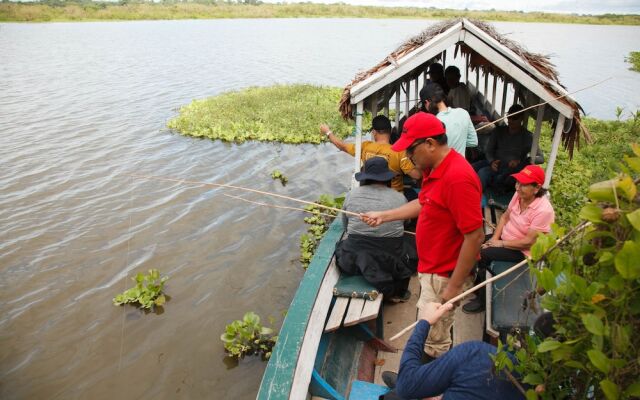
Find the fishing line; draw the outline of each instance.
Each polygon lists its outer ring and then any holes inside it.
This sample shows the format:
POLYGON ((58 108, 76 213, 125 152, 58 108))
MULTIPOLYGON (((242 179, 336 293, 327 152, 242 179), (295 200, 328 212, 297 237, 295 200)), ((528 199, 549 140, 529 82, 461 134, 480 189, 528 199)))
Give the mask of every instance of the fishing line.
MULTIPOLYGON (((129 264, 130 244, 131 236, 132 214, 131 216, 132 209, 133 177, 131 177, 130 184, 131 184, 130 189, 129 210, 129 222, 127 234, 128 235, 127 242, 127 247, 125 267, 124 287, 123 291, 127 291, 127 279, 128 277, 127 268, 129 264)), ((121 337, 121 341, 119 358, 118 367, 118 373, 121 369, 122 360, 123 354, 124 343, 125 325, 125 318, 126 314, 124 305, 122 306, 121 337)))

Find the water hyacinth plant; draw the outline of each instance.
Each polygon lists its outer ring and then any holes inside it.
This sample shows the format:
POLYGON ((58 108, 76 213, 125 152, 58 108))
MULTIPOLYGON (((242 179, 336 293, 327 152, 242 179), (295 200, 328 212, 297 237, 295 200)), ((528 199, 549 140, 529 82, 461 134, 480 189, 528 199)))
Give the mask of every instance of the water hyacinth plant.
POLYGON ((275 180, 280 180, 281 184, 285 187, 288 182, 288 179, 282 172, 278 170, 274 170, 271 175, 272 179, 275 180))
POLYGON ((161 277, 158 269, 150 269, 148 275, 139 273, 131 279, 137 282, 135 286, 116 296, 113 300, 114 305, 118 306, 125 304, 137 304, 144 309, 150 309, 155 306, 162 306, 167 301, 163 292, 164 284, 169 279, 167 276, 161 277))
POLYGON ((248 140, 265 141, 274 141, 291 144, 306 143, 320 144, 324 139, 319 133, 319 124, 328 123, 336 135, 343 138, 353 131, 352 123, 343 120, 337 110, 339 100, 343 89, 309 85, 278 85, 269 87, 252 87, 236 92, 228 92, 202 100, 195 100, 190 104, 181 108, 178 116, 168 122, 168 127, 184 135, 208 138, 240 143, 248 140))
MULTIPOLYGON (((300 258, 303 268, 308 268, 310 262, 320 241, 324 235, 333 219, 327 215, 336 216, 338 212, 312 205, 307 205, 305 209, 312 212, 312 216, 305 217, 304 220, 309 226, 306 233, 300 236, 300 258)), ((330 195, 324 194, 319 197, 316 203, 330 207, 337 208, 342 208, 345 196, 341 195, 334 198, 330 195)))
POLYGON ((221 339, 224 344, 225 350, 233 357, 237 359, 242 358, 246 355, 262 355, 265 360, 270 357, 272 349, 277 340, 277 336, 273 336, 273 330, 261 325, 259 316, 253 312, 247 312, 244 316, 242 320, 236 320, 226 326, 225 331, 221 336, 221 339))

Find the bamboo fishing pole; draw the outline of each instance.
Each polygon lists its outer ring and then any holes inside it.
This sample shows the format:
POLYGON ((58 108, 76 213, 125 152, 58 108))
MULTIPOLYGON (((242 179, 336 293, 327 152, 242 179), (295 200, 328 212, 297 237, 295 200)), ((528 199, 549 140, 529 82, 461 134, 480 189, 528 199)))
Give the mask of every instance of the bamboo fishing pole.
MULTIPOLYGON (((310 213, 316 215, 316 213, 316 212, 302 208, 291 207, 264 203, 247 199, 241 197, 228 194, 223 194, 225 196, 243 201, 254 204, 262 206, 291 210, 300 211, 310 213)), ((317 214, 328 217, 334 218, 337 216, 320 212, 319 212, 317 214)))
MULTIPOLYGON (((448 304, 452 304, 462 299, 468 295, 472 293, 494 281, 501 278, 506 275, 516 270, 529 262, 527 259, 522 261, 503 272, 477 285, 444 303, 443 306, 448 304)), ((406 333, 411 330, 417 325, 420 320, 418 320, 413 323, 405 328, 395 335, 388 340, 393 341, 404 335, 406 333)))
MULTIPOLYGON (((447 301, 442 305, 452 304, 462 299, 472 293, 494 281, 503 277, 523 266, 527 264, 529 260, 527 258, 499 274, 471 288, 457 296, 447 301)), ((543 258, 553 250, 561 243, 574 234, 590 226, 591 222, 584 222, 577 226, 554 243, 541 257, 541 259, 543 258)), ((389 339, 391 341, 398 339, 400 337, 415 327, 419 321, 419 320, 411 324, 389 339)))
MULTIPOLYGON (((310 213, 315 215, 316 212, 302 208, 290 207, 264 203, 247 199, 237 196, 226 194, 224 194, 225 196, 247 202, 263 206, 276 208, 292 210, 305 212, 310 213)), ((323 213, 318 212, 318 214, 328 217, 335 218, 336 216, 334 215, 323 213)), ((416 236, 415 232, 409 231, 404 230, 403 233, 412 235, 416 236)))
POLYGON ((276 197, 314 206, 358 217, 361 217, 362 214, 344 210, 339 208, 332 207, 313 202, 295 198, 271 192, 248 188, 227 184, 207 182, 195 181, 183 179, 173 178, 139 174, 127 174, 127 175, 135 178, 153 180, 174 182, 193 185, 201 185, 226 188, 240 190, 276 197))

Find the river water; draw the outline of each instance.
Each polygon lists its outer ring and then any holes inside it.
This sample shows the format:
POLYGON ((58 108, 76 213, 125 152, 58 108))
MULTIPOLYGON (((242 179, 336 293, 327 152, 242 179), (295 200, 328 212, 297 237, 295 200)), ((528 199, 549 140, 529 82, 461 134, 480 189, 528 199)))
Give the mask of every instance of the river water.
MULTIPOLYGON (((236 367, 223 363, 224 353, 219 337, 226 324, 250 310, 274 318, 278 328, 303 273, 298 262, 298 238, 305 229, 301 214, 242 203, 207 187, 133 179, 130 172, 235 184, 311 200, 323 193, 339 193, 348 189, 352 160, 329 146, 259 144, 232 145, 180 136, 163 128, 179 107, 194 99, 253 85, 298 82, 343 86, 359 71, 375 64, 403 40, 433 21, 325 19, 296 19, 15 24, 0 24, 0 373, 0 399, 189 399, 210 398, 247 399, 255 397, 265 363, 249 356, 236 367), (130 307, 113 307, 111 298, 131 285, 131 275, 155 267, 170 277, 165 291, 172 297, 161 313, 144 314, 130 307), (270 172, 277 168, 290 178, 286 188, 270 179, 270 172)), ((634 111, 640 107, 640 75, 627 70, 624 58, 640 38, 640 27, 560 25, 499 23, 495 26, 534 51, 554 53, 562 80, 571 92, 612 75, 615 79, 576 96, 589 115, 613 119, 616 105, 634 111)))

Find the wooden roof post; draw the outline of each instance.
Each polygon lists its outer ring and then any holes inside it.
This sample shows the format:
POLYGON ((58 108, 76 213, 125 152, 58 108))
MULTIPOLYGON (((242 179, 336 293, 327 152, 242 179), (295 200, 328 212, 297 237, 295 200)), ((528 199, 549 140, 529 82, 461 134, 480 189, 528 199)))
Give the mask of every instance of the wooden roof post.
MULTIPOLYGON (((411 80, 407 78, 405 85, 406 90, 405 91, 405 101, 404 112, 404 116, 408 116, 409 112, 410 104, 410 86, 411 80)), ((398 129, 398 126, 396 126, 396 129, 398 129)))
POLYGON ((497 81, 497 77, 494 73, 493 77, 492 90, 492 102, 491 102, 493 110, 491 110, 495 113, 497 113, 496 106, 496 97, 497 81))
POLYGON ((415 83, 414 91, 415 95, 414 98, 416 102, 419 100, 419 78, 420 74, 418 74, 415 79, 414 85, 415 83))
POLYGON ((535 159, 538 151, 540 134, 544 114, 545 106, 544 104, 540 106, 539 105, 537 114, 535 130, 533 136, 532 145, 530 155, 530 160, 531 164, 535 164, 535 159))
POLYGON ((468 86, 469 82, 469 54, 466 54, 465 57, 465 82, 468 86))
POLYGON ((506 103, 508 92, 508 82, 505 76, 504 80, 502 96, 501 115, 503 118, 505 115, 506 107, 506 103))
POLYGON ((395 98, 395 124, 396 128, 399 124, 400 114, 400 99, 402 88, 402 83, 399 81, 397 85, 396 93, 395 98))
MULTIPOLYGON (((360 162, 362 150, 362 129, 363 105, 363 101, 357 102, 356 111, 356 121, 355 126, 356 146, 355 153, 354 170, 354 174, 360 171, 361 162, 360 162)), ((359 182, 355 180, 355 176, 353 176, 352 181, 352 188, 359 187, 359 182)))
POLYGON ((372 104, 371 109, 372 118, 376 117, 378 113, 378 92, 376 92, 372 94, 371 99, 372 104))
POLYGON ((560 145, 562 134, 564 128, 565 116, 559 113, 558 121, 556 126, 552 144, 551 152, 545 173, 545 181, 543 187, 547 189, 549 188, 551 178, 553 171, 554 166, 557 156, 560 145))

